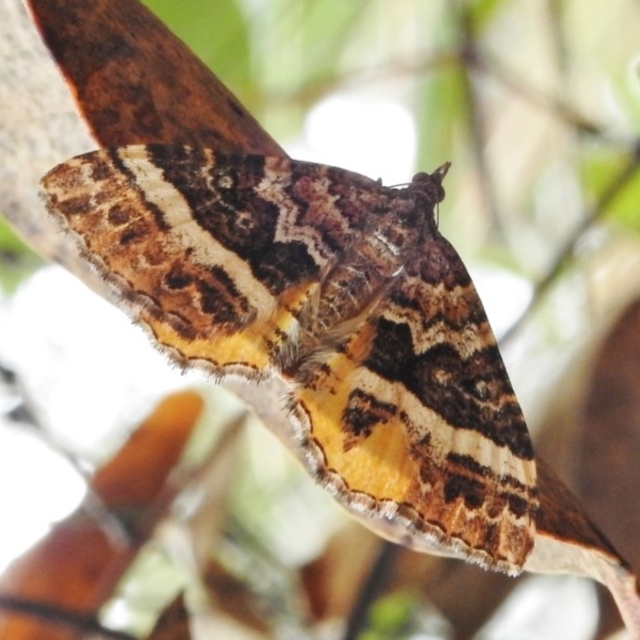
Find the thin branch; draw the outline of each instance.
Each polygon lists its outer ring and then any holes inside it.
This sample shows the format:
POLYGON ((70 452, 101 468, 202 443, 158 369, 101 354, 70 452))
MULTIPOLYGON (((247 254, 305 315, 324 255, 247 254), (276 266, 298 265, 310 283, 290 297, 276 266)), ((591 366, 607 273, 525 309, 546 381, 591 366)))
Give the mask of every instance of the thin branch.
POLYGON ((293 104, 312 105, 317 102, 323 97, 345 89, 364 88, 426 73, 439 71, 453 67, 459 63, 460 57, 457 51, 449 50, 433 51, 426 55, 417 63, 412 60, 396 59, 377 67, 374 74, 369 66, 347 70, 343 72, 337 77, 317 78, 302 83, 292 91, 274 91, 268 94, 269 103, 276 106, 284 104, 289 105, 293 104))
POLYGON ((541 301, 557 278, 568 259, 572 257, 576 247, 586 231, 605 213, 612 202, 637 174, 640 167, 640 144, 635 150, 630 160, 612 180, 593 208, 583 219, 565 243, 558 252, 555 260, 543 278, 537 283, 531 301, 519 317, 503 335, 500 340, 502 346, 514 336, 541 301))
POLYGON ((467 61, 479 72, 489 77, 533 106, 543 109, 556 118, 570 125, 579 131, 607 140, 607 134, 603 127, 595 122, 591 122, 560 98, 553 97, 539 89, 532 86, 514 73, 489 53, 485 51, 481 57, 477 56, 467 61))
POLYGON ((552 48, 551 50, 560 73, 563 80, 567 80, 569 75, 570 63, 569 49, 565 25, 566 3, 562 0, 548 0, 547 4, 548 8, 547 15, 547 29, 550 37, 552 48))
POLYGON ((136 637, 124 632, 108 628, 99 623, 96 618, 45 603, 41 603, 14 597, 0 595, 0 608, 10 611, 16 614, 37 618, 47 623, 67 626, 86 633, 98 634, 103 637, 115 640, 138 640, 136 637))
POLYGON ((401 547, 388 541, 383 541, 378 555, 359 593, 358 598, 350 612, 343 640, 357 640, 365 629, 368 621, 368 614, 370 607, 384 589, 401 547))
POLYGON ((491 170, 488 165, 485 154, 485 120, 479 95, 476 89, 474 75, 476 62, 482 58, 482 53, 478 50, 477 41, 474 35, 469 14, 469 9, 465 3, 457 2, 450 5, 454 12, 459 31, 460 45, 460 58, 466 102, 466 110, 470 133, 471 146, 475 163, 480 180, 480 187, 491 219, 490 229, 498 241, 502 235, 503 228, 491 170))

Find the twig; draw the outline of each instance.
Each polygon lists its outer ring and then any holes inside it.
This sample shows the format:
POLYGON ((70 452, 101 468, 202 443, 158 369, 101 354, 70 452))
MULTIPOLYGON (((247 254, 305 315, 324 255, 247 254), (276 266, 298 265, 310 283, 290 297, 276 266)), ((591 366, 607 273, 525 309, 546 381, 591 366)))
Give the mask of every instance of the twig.
POLYGON ((561 98, 551 96, 540 89, 532 86, 505 66, 488 52, 483 52, 482 57, 477 56, 467 62, 474 66, 475 70, 489 77, 533 106, 546 110, 551 115, 563 122, 568 123, 578 131, 599 137, 603 139, 608 139, 607 133, 601 125, 590 121, 561 98))
POLYGON ((485 152, 485 142, 484 119, 480 102, 473 75, 478 61, 483 57, 478 49, 470 21, 469 10, 465 3, 458 2, 450 5, 455 15, 459 30, 461 71, 465 93, 472 151, 480 180, 480 185, 491 219, 490 228, 499 240, 503 230, 500 212, 495 190, 493 176, 486 159, 485 152))
POLYGON ((93 617, 51 605, 9 596, 0 595, 0 608, 20 614, 38 618, 46 622, 75 628, 86 633, 98 634, 103 637, 115 640, 138 640, 136 637, 124 632, 105 627, 93 617))
POLYGON ((640 168, 640 143, 636 148, 630 160, 612 180, 605 191, 589 213, 584 218, 558 252, 555 260, 543 278, 537 283, 531 300, 526 308, 506 332, 501 336, 500 343, 503 345, 515 335, 525 321, 539 304, 550 287, 557 278, 565 263, 574 253, 576 246, 590 226, 605 213, 611 203, 633 178, 640 168))
POLYGON ((387 541, 383 541, 378 556, 373 564, 359 593, 358 598, 351 610, 344 635, 342 640, 356 640, 366 627, 368 611, 375 600, 386 586, 390 572, 395 562, 398 553, 401 547, 387 541))

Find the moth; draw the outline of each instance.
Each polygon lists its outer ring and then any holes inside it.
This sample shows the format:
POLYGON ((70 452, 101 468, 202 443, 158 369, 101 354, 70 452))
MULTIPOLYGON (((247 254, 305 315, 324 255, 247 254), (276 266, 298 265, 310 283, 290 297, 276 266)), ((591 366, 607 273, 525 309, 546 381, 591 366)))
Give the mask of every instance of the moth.
POLYGON ((42 179, 48 211, 75 238, 81 254, 107 279, 132 317, 150 331, 154 341, 182 367, 199 367, 219 379, 236 374, 256 381, 278 374, 290 384, 287 401, 309 472, 348 509, 381 525, 393 538, 423 549, 462 555, 485 566, 515 574, 520 571, 532 547, 538 503, 534 455, 527 428, 478 295, 458 254, 438 231, 433 211, 444 196, 442 181, 448 164, 430 174, 418 172, 406 188, 392 188, 347 170, 299 161, 253 155, 226 156, 204 148, 156 145, 138 145, 88 153, 57 166, 42 179))

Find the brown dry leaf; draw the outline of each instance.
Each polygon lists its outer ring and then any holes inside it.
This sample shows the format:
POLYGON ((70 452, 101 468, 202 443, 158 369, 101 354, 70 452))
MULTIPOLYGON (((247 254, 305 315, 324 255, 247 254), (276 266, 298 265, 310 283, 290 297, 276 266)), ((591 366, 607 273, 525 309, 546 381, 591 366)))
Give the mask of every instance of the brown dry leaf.
POLYGON ((137 1, 125 0, 28 0, 28 5, 43 38, 67 79, 71 91, 96 140, 104 146, 157 142, 203 145, 229 153, 251 152, 264 155, 287 156, 221 82, 147 9, 137 1))
POLYGON ((159 496, 168 474, 178 462, 184 445, 191 434, 204 406, 202 396, 194 391, 186 390, 171 394, 162 400, 141 426, 133 432, 114 459, 96 472, 91 484, 94 490, 108 507, 116 508, 151 505, 159 496))
POLYGON ((183 594, 179 594, 165 609, 160 616, 152 632, 148 635, 147 640, 191 640, 192 637, 189 625, 189 613, 185 605, 183 594))
MULTIPOLYGON (((79 272, 81 262, 77 253, 68 248, 69 242, 56 231, 56 225, 44 214, 44 207, 38 195, 39 177, 52 166, 70 156, 90 150, 93 145, 84 125, 78 119, 73 103, 50 56, 40 40, 20 0, 0 0, 0 123, 0 172, 2 179, 0 186, 0 211, 32 247, 41 255, 49 259, 62 261, 75 273, 79 272)), ((94 276, 93 281, 98 289, 102 288, 101 281, 94 276)))
MULTIPOLYGON (((640 464, 640 367, 640 300, 635 300, 626 309, 610 330, 591 367, 591 376, 578 417, 582 430, 576 444, 577 490, 583 503, 606 527, 607 534, 630 562, 635 566, 640 565, 640 551, 637 542, 640 531, 640 464)), ((620 626, 619 616, 608 600, 601 600, 602 613, 600 627, 601 636, 606 635, 620 626)))
MULTIPOLYGON (((616 322, 611 319, 611 313, 620 307, 621 297, 629 297, 618 292, 601 302, 599 325, 607 325, 598 329, 589 346, 581 351, 576 360, 563 375, 562 393, 558 394, 548 410, 544 422, 545 427, 538 448, 562 473, 563 478, 575 491, 582 504, 602 526, 606 534, 634 567, 640 562, 636 541, 639 528, 637 509, 634 508, 639 478, 636 462, 638 451, 637 414, 638 394, 638 359, 637 332, 640 315, 638 300, 629 304, 616 322)), ((599 591, 600 611, 598 638, 603 638, 621 627, 620 613, 605 589, 599 591)))
POLYGON ((534 549, 525 565, 525 570, 541 573, 565 573, 589 577, 606 586, 612 594, 627 628, 633 638, 640 638, 640 598, 634 573, 594 523, 590 520, 581 504, 544 461, 538 460, 538 483, 541 502, 539 514, 536 521, 539 528, 534 549))
MULTIPOLYGON (((383 542, 369 531, 353 523, 347 523, 330 541, 323 553, 313 561, 301 568, 301 580, 312 618, 317 622, 333 618, 345 618, 351 610, 372 564, 383 542)), ((415 560, 417 554, 409 552, 415 560)))
POLYGON ((583 426, 579 443, 578 462, 578 490, 583 503, 606 524, 607 533, 630 561, 636 564, 640 563, 640 549, 637 542, 640 531, 640 464, 640 373, 640 299, 631 303, 611 329, 592 365, 592 373, 580 413, 580 421, 583 426))
MULTIPOLYGON (((456 638, 472 637, 492 615, 508 593, 517 585, 518 580, 500 573, 478 571, 477 567, 450 559, 418 553, 401 547, 394 556, 385 578, 385 583, 379 587, 381 596, 404 591, 422 598, 427 605, 433 606, 447 619, 456 638)), ((353 523, 342 528, 331 540, 322 554, 312 562, 301 568, 301 580, 312 618, 316 623, 348 617, 368 576, 371 567, 385 542, 353 523)))
MULTIPOLYGON (((128 544, 111 536, 108 529, 90 518, 82 508, 58 525, 35 546, 13 562, 0 578, 0 595, 55 607, 87 617, 96 616, 99 609, 112 594, 114 587, 155 523, 164 514, 157 501, 166 493, 165 481, 174 467, 201 413, 203 401, 200 395, 191 391, 181 391, 162 400, 147 419, 139 426, 115 457, 97 472, 91 486, 108 509, 130 508, 137 516, 131 523, 135 528, 135 539, 128 544)), ((51 640, 70 640, 82 636, 76 627, 52 627, 50 622, 0 612, 0 638, 8 640, 34 640, 45 637, 51 640)))
MULTIPOLYGON (((214 80, 212 75, 146 10, 134 0, 33 0, 30 5, 44 37, 62 68, 82 111, 97 139, 106 145, 137 141, 183 142, 195 139, 223 151, 231 150, 282 155, 281 151, 237 102, 214 80), (133 100, 141 109, 126 108, 133 100), (205 89, 211 82, 218 85, 216 90, 205 89), (168 81, 163 71, 165 67, 171 70, 168 81), (176 85, 176 81, 188 83, 188 87, 176 85), (190 99, 185 101, 185 91, 189 91, 190 99)), ((527 570, 546 572, 566 571, 592 577, 605 583, 612 591, 632 632, 640 638, 640 604, 635 587, 635 579, 619 556, 593 526, 582 510, 557 478, 541 465, 540 491, 543 505, 537 520, 538 530, 534 551, 526 566, 527 570)))
POLYGON ((202 580, 209 596, 210 603, 217 613, 230 617, 239 623, 242 627, 246 627, 267 636, 271 628, 256 609, 256 600, 255 593, 250 590, 247 584, 230 573, 224 566, 214 559, 210 559, 203 571, 202 580))
POLYGON ((434 558, 431 565, 422 562, 406 553, 400 556, 395 580, 406 579, 407 572, 411 576, 416 590, 421 589, 428 600, 447 620, 454 632, 453 638, 471 638, 491 618, 510 592, 517 587, 521 578, 513 578, 501 573, 478 571, 476 567, 444 558, 434 558))

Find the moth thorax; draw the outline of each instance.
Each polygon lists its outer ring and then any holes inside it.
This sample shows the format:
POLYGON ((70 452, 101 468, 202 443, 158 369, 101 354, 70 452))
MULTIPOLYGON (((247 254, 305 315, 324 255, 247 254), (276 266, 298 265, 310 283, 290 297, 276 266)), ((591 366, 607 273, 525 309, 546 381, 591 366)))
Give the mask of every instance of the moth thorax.
POLYGON ((322 283, 320 298, 312 332, 320 339, 323 332, 334 332, 336 327, 348 325, 366 313, 370 313, 377 302, 385 297, 395 279, 402 270, 405 260, 406 238, 388 232, 382 227, 352 244, 340 262, 328 272, 322 283))

